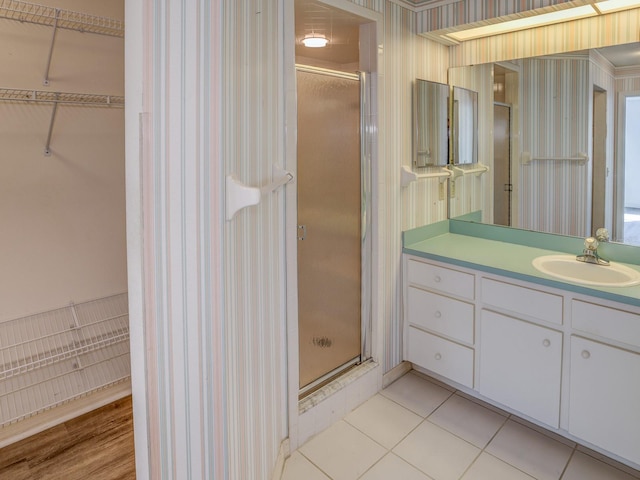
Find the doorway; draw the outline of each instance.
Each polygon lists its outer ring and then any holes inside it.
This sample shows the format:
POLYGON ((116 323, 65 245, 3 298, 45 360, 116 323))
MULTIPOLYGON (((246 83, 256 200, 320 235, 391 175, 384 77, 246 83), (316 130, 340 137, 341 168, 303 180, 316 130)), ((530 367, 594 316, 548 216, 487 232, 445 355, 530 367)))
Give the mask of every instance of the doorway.
POLYGON ((511 197, 512 193, 511 166, 511 149, 510 145, 511 133, 511 106, 503 103, 494 102, 494 197, 493 201, 494 205, 494 224, 507 226, 511 226, 511 197))
POLYGON ((595 231, 599 228, 604 227, 611 228, 607 224, 605 205, 606 205, 606 179, 607 175, 606 166, 607 113, 607 92, 600 88, 594 86, 593 97, 593 163, 591 197, 591 226, 589 235, 595 235, 595 231))
POLYGON ((298 372, 292 375, 299 399, 321 388, 330 381, 371 357, 372 287, 371 184, 372 124, 371 99, 374 94, 368 71, 375 71, 374 53, 377 24, 371 19, 358 15, 358 8, 348 5, 342 9, 321 0, 295 0, 295 78, 297 135, 295 145, 297 185, 294 209, 290 210, 289 225, 296 230, 295 269, 290 271, 295 277, 295 310, 291 312, 296 321, 298 372), (305 39, 325 38, 325 47, 308 48, 305 39))
POLYGON ((636 183, 631 180, 640 178, 640 140, 637 133, 640 129, 640 94, 624 96, 624 135, 623 174, 619 182, 623 187, 622 197, 623 201, 623 242, 635 245, 640 245, 640 190, 634 187, 636 183), (626 184, 630 187, 625 188, 626 184))

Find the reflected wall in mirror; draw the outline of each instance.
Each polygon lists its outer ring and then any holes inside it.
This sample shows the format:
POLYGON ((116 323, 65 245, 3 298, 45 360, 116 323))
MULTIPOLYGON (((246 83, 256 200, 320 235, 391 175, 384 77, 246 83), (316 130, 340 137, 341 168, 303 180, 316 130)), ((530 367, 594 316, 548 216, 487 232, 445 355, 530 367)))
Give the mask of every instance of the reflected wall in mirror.
POLYGON ((471 90, 454 85, 453 89, 452 115, 453 125, 452 140, 453 148, 452 163, 462 165, 477 163, 478 159, 477 154, 478 145, 477 138, 477 123, 478 95, 476 91, 471 90))
POLYGON ((448 115, 449 93, 449 85, 418 79, 415 83, 414 96, 414 159, 413 164, 414 168, 419 168, 433 166, 444 166, 448 164, 448 115))
POLYGON ((640 211, 634 203, 625 199, 625 191, 633 189, 640 179, 626 176, 640 161, 640 151, 625 146, 625 126, 640 121, 632 116, 633 98, 640 98, 640 44, 624 45, 622 58, 618 47, 523 59, 503 63, 451 68, 449 83, 479 91, 479 160, 492 166, 493 175, 481 189, 460 191, 468 185, 456 185, 458 201, 451 210, 452 217, 474 213, 484 221, 539 231, 584 237, 593 235, 596 229, 603 226, 611 231, 613 240, 640 246, 640 211), (508 106, 507 162, 501 162, 497 142, 500 130, 495 106, 508 106), (499 220, 499 210, 508 210, 507 219, 499 220))

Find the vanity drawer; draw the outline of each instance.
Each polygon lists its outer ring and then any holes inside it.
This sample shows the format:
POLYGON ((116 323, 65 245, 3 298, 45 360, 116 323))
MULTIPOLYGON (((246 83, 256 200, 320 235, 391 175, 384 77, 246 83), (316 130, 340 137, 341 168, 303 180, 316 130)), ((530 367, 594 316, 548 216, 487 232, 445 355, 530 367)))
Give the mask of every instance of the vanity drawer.
POLYGON ((640 314, 629 311, 599 305, 574 299, 572 302, 572 327, 581 331, 640 347, 640 314))
POLYGON ((415 325, 469 344, 474 344, 474 305, 437 294, 428 292, 414 287, 409 287, 407 303, 407 319, 410 324, 415 325))
POLYGON ((536 318, 545 321, 561 325, 563 313, 563 298, 562 296, 536 290, 486 278, 482 278, 482 299, 485 304, 508 310, 512 312, 536 318))
POLYGON ((469 299, 474 299, 474 288, 475 282, 474 275, 447 268, 421 262, 414 260, 408 260, 408 280, 409 284, 421 286, 433 290, 469 299))
POLYGON ((409 326, 407 352, 407 360, 415 364, 470 388, 473 388, 474 350, 417 329, 409 326))

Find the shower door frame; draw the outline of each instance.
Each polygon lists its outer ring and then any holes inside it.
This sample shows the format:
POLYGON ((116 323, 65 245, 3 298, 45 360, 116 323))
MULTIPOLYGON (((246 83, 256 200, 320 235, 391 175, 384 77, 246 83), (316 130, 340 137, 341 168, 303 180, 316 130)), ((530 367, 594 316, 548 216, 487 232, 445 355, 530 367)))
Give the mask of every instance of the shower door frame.
POLYGON ((361 208, 360 229, 361 251, 361 266, 360 277, 361 303, 360 307, 361 323, 361 336, 360 355, 323 375, 309 384, 299 389, 298 394, 302 396, 315 389, 354 366, 371 359, 372 307, 372 251, 373 251, 371 222, 372 218, 372 211, 371 207, 372 199, 371 189, 372 185, 372 175, 371 162, 372 156, 371 101, 370 74, 366 72, 359 72, 355 74, 300 64, 295 64, 295 71, 318 74, 359 81, 360 89, 360 194, 361 208))

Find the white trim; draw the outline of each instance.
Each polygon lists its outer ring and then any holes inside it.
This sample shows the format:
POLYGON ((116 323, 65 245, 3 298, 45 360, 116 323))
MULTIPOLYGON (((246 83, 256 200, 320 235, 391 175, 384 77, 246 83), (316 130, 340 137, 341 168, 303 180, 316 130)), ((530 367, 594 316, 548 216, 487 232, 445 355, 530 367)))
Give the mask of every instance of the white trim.
POLYGON ((144 279, 143 256, 142 195, 141 187, 142 179, 141 167, 143 115, 143 95, 144 47, 149 33, 145 27, 145 18, 144 13, 149 1, 137 1, 127 0, 125 4, 125 73, 125 128, 126 212, 128 290, 129 296, 130 348, 136 478, 142 480, 149 480, 150 444, 148 424, 148 401, 146 387, 146 372, 147 368, 145 342, 144 279))

